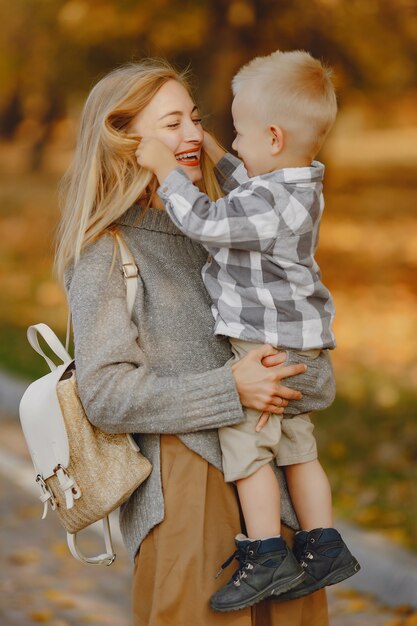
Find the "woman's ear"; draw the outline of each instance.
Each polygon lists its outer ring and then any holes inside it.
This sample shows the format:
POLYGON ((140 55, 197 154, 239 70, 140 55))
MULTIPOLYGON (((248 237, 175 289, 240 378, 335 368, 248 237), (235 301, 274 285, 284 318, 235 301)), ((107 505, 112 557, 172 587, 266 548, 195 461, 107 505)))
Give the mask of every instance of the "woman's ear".
POLYGON ((271 125, 269 128, 270 138, 271 154, 275 156, 279 154, 283 150, 284 146, 284 135, 283 131, 280 126, 271 125))

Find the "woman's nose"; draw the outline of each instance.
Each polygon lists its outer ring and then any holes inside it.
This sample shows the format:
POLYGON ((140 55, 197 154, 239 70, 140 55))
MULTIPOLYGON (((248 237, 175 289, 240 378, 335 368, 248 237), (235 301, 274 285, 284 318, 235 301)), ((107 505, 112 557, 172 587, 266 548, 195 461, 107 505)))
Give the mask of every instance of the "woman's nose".
POLYGON ((186 126, 184 133, 184 139, 187 141, 202 143, 203 139, 203 131, 201 125, 194 122, 191 120, 186 126))

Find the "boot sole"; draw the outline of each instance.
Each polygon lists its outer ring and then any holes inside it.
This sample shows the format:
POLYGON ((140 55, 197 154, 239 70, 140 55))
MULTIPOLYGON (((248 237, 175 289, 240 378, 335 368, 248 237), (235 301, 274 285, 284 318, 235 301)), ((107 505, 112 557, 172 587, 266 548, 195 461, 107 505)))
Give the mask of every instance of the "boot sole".
POLYGON ((292 589, 298 585, 305 576, 303 571, 293 578, 274 582, 265 589, 246 601, 224 607, 220 607, 211 601, 210 600, 210 605, 213 610, 217 612, 229 612, 238 610, 252 606, 269 597, 283 593, 292 589))
POLYGON ((278 601, 283 601, 301 598, 314 592, 324 587, 336 584, 356 574, 361 568, 359 563, 355 560, 353 563, 341 570, 335 573, 329 575, 307 589, 306 588, 298 590, 294 589, 284 598, 277 595, 275 599, 278 601))

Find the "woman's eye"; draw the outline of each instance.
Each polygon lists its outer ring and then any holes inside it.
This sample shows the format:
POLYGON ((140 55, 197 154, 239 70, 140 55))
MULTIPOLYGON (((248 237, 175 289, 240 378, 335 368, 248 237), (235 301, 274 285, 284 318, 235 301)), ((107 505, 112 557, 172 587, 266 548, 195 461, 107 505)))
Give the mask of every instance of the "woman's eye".
POLYGON ((201 124, 202 120, 202 118, 194 118, 192 121, 196 124, 201 124))
POLYGON ((179 124, 177 121, 176 123, 168 124, 167 127, 170 128, 176 128, 180 125, 179 124))

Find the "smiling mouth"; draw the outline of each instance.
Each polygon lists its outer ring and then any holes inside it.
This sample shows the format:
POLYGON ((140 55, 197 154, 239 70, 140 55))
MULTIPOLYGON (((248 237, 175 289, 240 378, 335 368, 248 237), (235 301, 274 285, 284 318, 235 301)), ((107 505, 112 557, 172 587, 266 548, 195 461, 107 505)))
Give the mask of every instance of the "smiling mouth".
POLYGON ((189 151, 181 153, 175 155, 176 160, 182 165, 191 166, 198 166, 200 163, 199 155, 199 151, 189 151))

